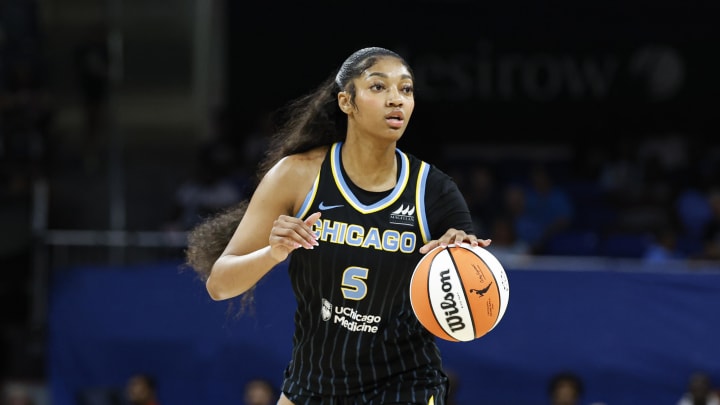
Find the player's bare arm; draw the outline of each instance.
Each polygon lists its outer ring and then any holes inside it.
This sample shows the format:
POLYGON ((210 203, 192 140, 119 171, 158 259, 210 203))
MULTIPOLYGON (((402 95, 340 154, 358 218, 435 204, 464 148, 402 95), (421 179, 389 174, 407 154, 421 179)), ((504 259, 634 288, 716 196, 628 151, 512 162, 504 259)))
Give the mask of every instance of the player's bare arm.
POLYGON ((206 287, 212 298, 218 300, 228 299, 239 295, 251 288, 255 284, 276 265, 286 259, 290 252, 297 248, 312 248, 317 242, 310 228, 311 224, 319 218, 319 213, 310 216, 304 221, 293 216, 300 206, 307 192, 311 187, 318 171, 324 155, 312 151, 287 157, 277 163, 261 180, 251 199, 244 215, 225 250, 215 263, 206 283, 206 287))

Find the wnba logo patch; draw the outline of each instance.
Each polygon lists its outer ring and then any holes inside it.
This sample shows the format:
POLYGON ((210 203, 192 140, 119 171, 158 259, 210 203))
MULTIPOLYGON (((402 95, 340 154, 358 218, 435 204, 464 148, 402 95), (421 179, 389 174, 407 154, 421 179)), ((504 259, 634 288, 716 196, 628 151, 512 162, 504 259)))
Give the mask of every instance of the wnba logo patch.
POLYGON ((401 206, 395 210, 390 214, 389 222, 392 224, 411 226, 415 225, 415 206, 409 205, 407 207, 402 203, 401 206))

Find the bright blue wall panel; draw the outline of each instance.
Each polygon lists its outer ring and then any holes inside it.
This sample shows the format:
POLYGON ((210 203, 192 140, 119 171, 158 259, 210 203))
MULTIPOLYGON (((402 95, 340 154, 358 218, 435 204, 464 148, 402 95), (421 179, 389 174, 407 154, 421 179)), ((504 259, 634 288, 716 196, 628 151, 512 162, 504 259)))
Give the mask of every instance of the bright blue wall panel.
MULTIPOLYGON (((554 372, 571 368, 584 378, 586 387, 585 403, 604 402, 610 405, 636 405, 640 403, 675 403, 684 391, 689 374, 696 370, 708 371, 720 383, 720 317, 720 273, 644 273, 601 271, 508 270, 511 297, 505 317, 493 331, 476 341, 463 343, 439 341, 447 367, 459 376, 458 398, 461 404, 520 405, 546 404, 546 381, 554 372)), ((256 313, 237 318, 225 302, 213 302, 193 273, 173 263, 120 268, 80 268, 55 271, 50 302, 49 372, 53 405, 74 405, 73 396, 78 390, 96 386, 121 387, 132 373, 142 371, 157 375, 162 404, 241 404, 242 385, 254 376, 266 377, 279 384, 290 353, 294 300, 283 265, 272 271, 256 288, 256 313)))

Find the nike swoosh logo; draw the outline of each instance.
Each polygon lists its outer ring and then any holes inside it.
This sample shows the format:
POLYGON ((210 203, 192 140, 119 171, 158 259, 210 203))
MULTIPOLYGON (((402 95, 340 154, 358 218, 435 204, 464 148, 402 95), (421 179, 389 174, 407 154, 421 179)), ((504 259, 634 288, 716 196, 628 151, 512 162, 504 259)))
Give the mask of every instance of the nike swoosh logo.
POLYGON ((325 205, 324 202, 321 201, 319 205, 319 209, 323 211, 326 210, 342 207, 344 206, 342 205, 325 205))

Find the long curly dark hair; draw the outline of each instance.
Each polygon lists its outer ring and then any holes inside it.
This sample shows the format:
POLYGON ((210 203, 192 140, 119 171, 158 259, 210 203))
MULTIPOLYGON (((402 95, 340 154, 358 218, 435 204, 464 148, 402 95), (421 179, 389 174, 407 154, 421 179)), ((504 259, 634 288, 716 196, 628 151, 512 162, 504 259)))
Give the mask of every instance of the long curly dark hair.
MULTIPOLYGON (((270 169, 282 158, 290 155, 307 151, 320 146, 326 146, 345 139, 347 127, 347 117, 339 108, 337 101, 337 92, 346 91, 351 95, 350 100, 354 103, 356 91, 352 80, 376 63, 379 57, 395 57, 402 62, 412 75, 412 70, 404 58, 390 50, 378 47, 370 47, 358 50, 345 60, 336 73, 321 83, 314 91, 291 102, 273 114, 285 123, 271 136, 267 150, 260 163, 255 178, 255 186, 270 169)), ((245 200, 233 207, 217 213, 203 221, 190 230, 188 237, 188 246, 185 252, 185 264, 194 270, 203 282, 209 277, 213 265, 223 252, 241 220, 249 203, 245 200)), ((240 313, 251 307, 253 300, 254 286, 240 296, 240 313)))

